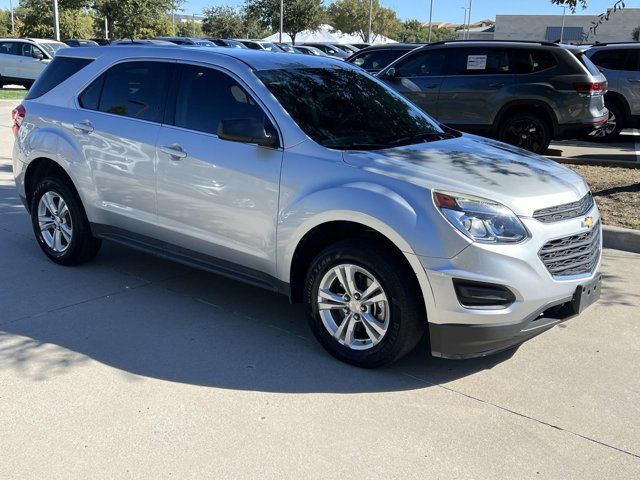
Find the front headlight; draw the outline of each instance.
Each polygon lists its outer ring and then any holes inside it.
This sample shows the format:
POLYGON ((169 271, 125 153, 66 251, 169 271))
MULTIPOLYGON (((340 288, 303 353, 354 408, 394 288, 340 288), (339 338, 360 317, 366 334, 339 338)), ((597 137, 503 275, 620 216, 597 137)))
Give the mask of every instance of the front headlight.
POLYGON ((526 239, 529 235, 527 230, 518 217, 508 208, 498 203, 482 198, 449 193, 433 192, 433 202, 450 224, 466 236, 475 241, 485 243, 516 243, 526 239))

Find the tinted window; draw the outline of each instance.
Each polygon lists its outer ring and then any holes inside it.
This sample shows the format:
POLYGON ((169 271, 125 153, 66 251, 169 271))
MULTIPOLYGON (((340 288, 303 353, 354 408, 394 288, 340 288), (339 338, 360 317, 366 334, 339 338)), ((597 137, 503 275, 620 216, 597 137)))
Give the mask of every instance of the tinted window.
POLYGON ((367 75, 356 71, 337 68, 301 68, 257 71, 258 76, 302 130, 315 141, 327 147, 344 149, 355 148, 379 148, 417 136, 427 135, 442 136, 443 132, 429 117, 406 101, 398 94, 382 85, 367 75))
POLYGON ((105 76, 103 75, 97 79, 88 87, 82 92, 78 98, 79 103, 82 108, 93 110, 98 110, 99 102, 103 84, 105 76))
MULTIPOLYGON (((161 122, 165 97, 167 91, 172 64, 157 62, 126 62, 114 66, 104 74, 102 90, 99 100, 97 109, 103 112, 156 122, 161 122)), ((93 83, 81 96, 81 105, 92 108, 95 97, 95 87, 93 83)))
POLYGON ((592 75, 600 75, 601 73, 599 69, 594 64, 583 52, 579 51, 572 51, 573 54, 588 71, 592 75))
POLYGON ((421 52, 414 54, 397 66, 396 69, 400 77, 411 77, 434 76, 442 75, 445 62, 445 52, 441 50, 437 51, 421 52))
POLYGON ((637 61, 634 61, 635 55, 631 55, 629 54, 635 51, 624 49, 612 50, 601 50, 594 53, 590 58, 593 63, 603 68, 614 70, 621 70, 619 71, 628 70, 635 71, 637 68, 637 61))
POLYGON ((356 56, 356 57, 349 61, 355 64, 366 70, 380 70, 405 54, 409 50, 391 49, 387 50, 364 52, 356 56))
POLYGON ((549 52, 541 50, 512 50, 510 53, 510 59, 512 68, 515 73, 524 74, 533 73, 543 71, 558 65, 554 56, 549 52))
POLYGON ((462 48, 450 50, 451 54, 448 56, 447 67, 447 74, 452 75, 475 75, 490 74, 492 75, 513 73, 511 68, 510 61, 509 50, 504 48, 462 48))
POLYGON ((43 55, 45 54, 37 47, 31 44, 25 43, 21 43, 20 46, 19 51, 19 55, 27 57, 32 57, 34 52, 39 52, 43 55))
POLYGON ((62 57, 55 57, 47 67, 43 71, 27 94, 26 99, 31 99, 36 98, 46 93, 76 73, 87 65, 93 61, 89 59, 62 57))
POLYGON ((7 54, 18 55, 18 43, 16 42, 3 42, 1 43, 0 44, 0 54, 7 54))
POLYGON ((238 83, 226 74, 216 70, 197 66, 184 65, 182 71, 176 102, 174 124, 180 127, 213 134, 217 134, 220 120, 243 119, 249 119, 264 123, 266 119, 263 111, 238 83))

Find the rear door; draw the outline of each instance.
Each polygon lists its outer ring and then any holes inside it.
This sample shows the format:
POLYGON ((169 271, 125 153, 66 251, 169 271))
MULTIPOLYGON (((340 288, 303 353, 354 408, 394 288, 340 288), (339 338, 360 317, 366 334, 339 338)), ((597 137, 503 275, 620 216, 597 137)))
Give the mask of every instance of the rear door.
POLYGON ((631 115, 640 115, 640 49, 634 48, 604 48, 596 51, 589 57, 592 62, 597 65, 604 74, 607 79, 610 91, 620 93, 626 100, 630 108, 631 115))
POLYGON ((430 49, 416 52, 403 59, 395 65, 396 76, 392 78, 385 76, 380 78, 410 100, 421 109, 440 121, 439 94, 444 77, 443 72, 446 62, 447 49, 430 49))
POLYGON ((441 123, 462 127, 482 129, 491 128, 502 105, 511 98, 516 98, 517 78, 511 67, 509 49, 502 47, 482 47, 469 47, 449 48, 447 61, 446 76, 440 89, 438 114, 441 123))
POLYGON ((283 154, 282 149, 262 147, 255 144, 235 142, 219 139, 217 133, 221 120, 237 120, 258 121, 266 125, 274 125, 272 120, 247 86, 230 72, 207 65, 185 64, 180 66, 176 89, 166 121, 161 130, 158 142, 157 186, 158 220, 161 238, 170 245, 178 247, 177 253, 188 250, 260 271, 275 274, 275 248, 280 172, 283 154))
POLYGON ((23 42, 5 41, 0 43, 0 77, 7 77, 11 79, 21 78, 20 75, 20 65, 19 48, 23 42))
POLYGON ((633 48, 635 49, 629 49, 629 54, 625 63, 625 69, 621 76, 620 81, 622 92, 629 104, 631 116, 640 116, 640 49, 633 48))
POLYGON ((168 90, 175 63, 170 61, 134 60, 117 63, 88 85, 78 98, 79 108, 75 111, 67 124, 78 148, 83 152, 89 167, 87 182, 91 182, 96 187, 93 198, 84 200, 92 202, 98 218, 93 221, 148 237, 154 237, 156 232, 156 174, 155 170, 156 142, 159 134, 168 90))

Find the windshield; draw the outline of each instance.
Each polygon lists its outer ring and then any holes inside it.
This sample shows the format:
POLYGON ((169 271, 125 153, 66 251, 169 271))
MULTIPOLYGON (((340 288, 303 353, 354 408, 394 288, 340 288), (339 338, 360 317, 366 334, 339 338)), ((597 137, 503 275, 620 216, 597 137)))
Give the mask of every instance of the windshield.
POLYGON ((274 44, 266 42, 261 44, 264 50, 265 50, 273 52, 283 52, 283 49, 282 49, 274 44))
POLYGON ((426 115, 397 94, 362 72, 339 68, 304 68, 257 71, 258 76, 302 130, 316 142, 326 147, 340 149, 377 149, 444 138, 450 135, 443 132, 437 124, 426 115))
POLYGON ((69 46, 63 43, 53 42, 39 42, 38 45, 39 46, 45 50, 46 52, 52 56, 54 56, 59 49, 68 47, 69 46))

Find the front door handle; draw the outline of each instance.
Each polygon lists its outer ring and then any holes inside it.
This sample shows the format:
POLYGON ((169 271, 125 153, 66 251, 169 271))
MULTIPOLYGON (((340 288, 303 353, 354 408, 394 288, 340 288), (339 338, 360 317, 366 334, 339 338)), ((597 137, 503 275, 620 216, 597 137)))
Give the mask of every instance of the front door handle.
POLYGON ((159 147, 159 150, 175 159, 186 158, 187 154, 182 148, 179 144, 170 144, 172 145, 163 146, 159 147))
POLYGON ((504 83, 491 83, 493 84, 489 84, 489 88, 496 89, 502 88, 504 85, 504 83))
POLYGON ((86 133, 90 133, 94 131, 94 127, 92 125, 90 121, 86 120, 83 121, 74 123, 73 128, 81 132, 86 133))
POLYGON ((438 87, 438 84, 430 84, 425 86, 426 89, 433 89, 438 87))

